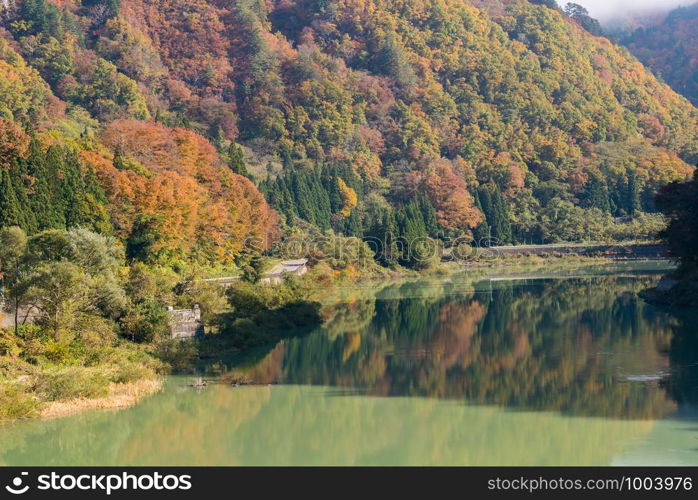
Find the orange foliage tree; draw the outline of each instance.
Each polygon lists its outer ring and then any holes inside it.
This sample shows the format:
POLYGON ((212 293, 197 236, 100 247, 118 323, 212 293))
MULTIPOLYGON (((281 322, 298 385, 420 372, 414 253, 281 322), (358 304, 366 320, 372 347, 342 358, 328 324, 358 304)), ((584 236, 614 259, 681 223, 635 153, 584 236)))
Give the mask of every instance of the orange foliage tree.
POLYGON ((232 172, 222 165, 214 148, 205 138, 190 130, 182 128, 167 128, 159 123, 130 120, 119 120, 107 125, 101 135, 102 142, 116 153, 83 151, 83 159, 95 167, 109 199, 114 226, 123 238, 127 238, 138 215, 160 216, 161 239, 153 250, 184 254, 196 254, 208 260, 229 261, 243 250, 247 241, 253 241, 256 247, 267 247, 276 234, 276 217, 254 185, 248 179, 232 172))
POLYGON ((476 227, 482 221, 482 214, 474 205, 474 200, 468 190, 467 183, 463 177, 455 172, 450 162, 446 160, 438 160, 430 171, 424 178, 423 185, 428 196, 435 208, 438 220, 445 228, 452 229, 456 228, 463 229, 476 227))

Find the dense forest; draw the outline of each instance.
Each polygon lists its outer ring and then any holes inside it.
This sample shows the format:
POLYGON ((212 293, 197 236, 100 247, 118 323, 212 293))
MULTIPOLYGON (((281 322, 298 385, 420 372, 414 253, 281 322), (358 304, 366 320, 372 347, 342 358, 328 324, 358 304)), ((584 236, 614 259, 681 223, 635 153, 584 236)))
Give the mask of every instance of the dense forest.
POLYGON ((660 14, 644 20, 636 26, 629 27, 621 25, 611 31, 632 53, 676 91, 688 97, 694 105, 698 105, 698 2, 692 5, 678 8, 666 14, 660 14))
MULTIPOLYGON (((405 238, 458 238, 513 243, 648 236, 662 223, 652 199, 658 186, 688 177, 698 157, 698 110, 659 81, 625 50, 602 38, 584 9, 571 3, 563 10, 546 1, 353 1, 345 2, 126 0, 15 0, 3 8, 0 38, 0 79, 3 179, 3 224, 18 224, 27 231, 86 226, 128 242, 129 256, 158 261, 192 257, 203 262, 233 261, 246 237, 266 237, 302 221, 349 236, 370 237, 392 233, 405 238)), ((406 262, 399 254, 383 263, 406 262)))

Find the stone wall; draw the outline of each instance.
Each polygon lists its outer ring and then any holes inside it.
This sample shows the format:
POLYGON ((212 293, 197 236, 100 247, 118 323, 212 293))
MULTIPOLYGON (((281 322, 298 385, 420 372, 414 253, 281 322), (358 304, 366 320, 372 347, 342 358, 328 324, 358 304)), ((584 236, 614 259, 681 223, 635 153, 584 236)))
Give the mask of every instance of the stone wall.
POLYGON ((204 330, 199 306, 195 305, 193 309, 184 309, 176 310, 171 307, 167 308, 170 316, 170 326, 172 338, 179 338, 181 339, 199 337, 204 334, 204 330))

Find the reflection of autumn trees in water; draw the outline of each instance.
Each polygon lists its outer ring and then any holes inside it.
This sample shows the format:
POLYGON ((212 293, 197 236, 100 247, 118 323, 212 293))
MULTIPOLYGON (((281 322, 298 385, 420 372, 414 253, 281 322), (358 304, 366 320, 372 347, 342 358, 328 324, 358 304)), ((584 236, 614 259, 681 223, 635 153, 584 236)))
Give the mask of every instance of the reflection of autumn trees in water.
POLYGON ((679 403, 696 403, 695 317, 671 316, 636 299, 633 292, 649 285, 643 278, 593 278, 586 279, 479 282, 472 287, 459 283, 412 282, 345 299, 327 311, 325 327, 301 338, 293 338, 243 360, 236 368, 255 381, 299 385, 242 387, 214 384, 200 391, 186 386, 190 379, 172 379, 163 393, 121 412, 93 412, 51 421, 35 420, 0 431, 0 464, 249 464, 356 464, 591 465, 608 464, 625 452, 631 457, 639 440, 650 444, 642 451, 651 462, 669 447, 689 450, 687 427, 649 420, 667 415, 679 403), (661 382, 629 382, 630 375, 649 375, 668 371, 672 376, 661 382), (473 401, 480 404, 444 404, 444 399, 473 401), (552 411, 505 411, 493 406, 552 411), (368 396, 429 396, 425 398, 363 397, 368 396))
POLYGON ((669 412, 680 392, 663 390, 656 382, 629 381, 626 377, 668 371, 669 360, 662 353, 671 342, 672 332, 665 314, 643 303, 633 293, 649 285, 645 279, 631 278, 595 277, 563 280, 530 280, 475 283, 474 291, 443 293, 449 285, 425 295, 399 289, 415 285, 394 285, 380 293, 378 299, 363 299, 339 306, 321 331, 303 338, 286 341, 271 352, 277 372, 265 371, 264 381, 347 387, 374 395, 423 396, 446 398, 466 398, 477 403, 562 411, 577 414, 631 418, 655 418, 669 412), (284 349, 280 363, 279 349, 284 349))

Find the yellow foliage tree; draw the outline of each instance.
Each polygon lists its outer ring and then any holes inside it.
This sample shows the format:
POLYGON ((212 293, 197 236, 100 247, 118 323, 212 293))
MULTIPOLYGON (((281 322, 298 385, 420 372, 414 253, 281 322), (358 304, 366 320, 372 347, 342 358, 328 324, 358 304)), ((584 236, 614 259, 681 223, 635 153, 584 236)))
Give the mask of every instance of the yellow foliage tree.
POLYGON ((355 190, 350 187, 340 178, 338 178, 338 182, 340 194, 342 199, 343 206, 339 213, 344 217, 348 217, 351 213, 352 209, 356 206, 358 202, 358 198, 355 190))

